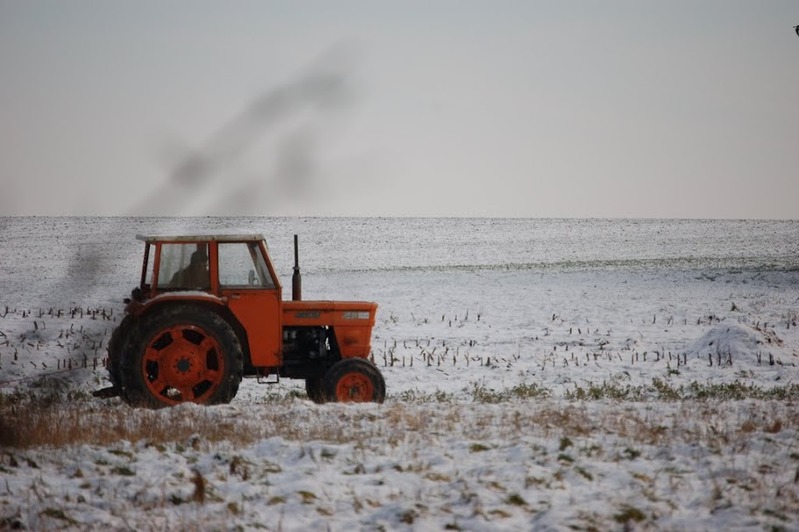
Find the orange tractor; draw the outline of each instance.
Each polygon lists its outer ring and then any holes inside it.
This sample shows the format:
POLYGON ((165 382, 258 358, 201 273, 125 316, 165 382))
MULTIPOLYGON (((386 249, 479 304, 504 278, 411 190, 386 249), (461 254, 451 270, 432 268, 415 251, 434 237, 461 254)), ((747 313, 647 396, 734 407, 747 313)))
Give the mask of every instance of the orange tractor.
POLYGON ((261 382, 276 383, 281 377, 305 380, 307 394, 313 401, 384 401, 386 384, 379 370, 368 359, 377 304, 370 302, 302 301, 296 235, 292 300, 282 300, 282 288, 261 235, 209 235, 205 236, 136 236, 145 243, 141 283, 126 300, 125 317, 112 334, 108 347, 108 367, 112 386, 94 393, 101 397, 121 396, 129 404, 154 408, 188 402, 211 404, 231 402, 244 376, 256 376, 261 382))

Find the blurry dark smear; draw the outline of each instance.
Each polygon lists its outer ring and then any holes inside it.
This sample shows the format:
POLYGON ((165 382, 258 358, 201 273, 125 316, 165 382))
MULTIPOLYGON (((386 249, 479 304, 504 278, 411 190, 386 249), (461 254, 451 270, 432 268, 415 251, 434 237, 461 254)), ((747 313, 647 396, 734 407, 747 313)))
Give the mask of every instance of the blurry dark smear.
POLYGON ((312 197, 321 175, 315 155, 318 135, 328 117, 349 105, 355 99, 351 79, 353 54, 340 47, 329 51, 296 78, 263 93, 210 136, 204 144, 177 162, 160 185, 156 186, 142 202, 131 210, 131 215, 184 215, 192 213, 231 215, 256 213, 268 216, 277 202, 291 201, 295 204, 312 197), (276 159, 272 168, 248 179, 234 173, 233 166, 249 150, 259 144, 268 134, 276 134, 273 140, 276 159))

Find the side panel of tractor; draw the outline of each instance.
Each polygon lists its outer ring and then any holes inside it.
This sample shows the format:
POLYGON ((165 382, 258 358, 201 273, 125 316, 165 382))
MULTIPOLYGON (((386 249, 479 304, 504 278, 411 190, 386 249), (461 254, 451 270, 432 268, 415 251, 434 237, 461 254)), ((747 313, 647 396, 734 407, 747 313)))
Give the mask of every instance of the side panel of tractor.
POLYGON ((369 356, 371 347, 371 331, 374 324, 378 304, 370 302, 293 301, 283 301, 283 327, 332 327, 341 358, 365 358, 369 356))
POLYGON ((246 333, 246 340, 252 367, 276 367, 281 365, 282 337, 282 320, 281 303, 276 291, 241 292, 229 291, 223 291, 223 296, 227 301, 228 307, 246 333))

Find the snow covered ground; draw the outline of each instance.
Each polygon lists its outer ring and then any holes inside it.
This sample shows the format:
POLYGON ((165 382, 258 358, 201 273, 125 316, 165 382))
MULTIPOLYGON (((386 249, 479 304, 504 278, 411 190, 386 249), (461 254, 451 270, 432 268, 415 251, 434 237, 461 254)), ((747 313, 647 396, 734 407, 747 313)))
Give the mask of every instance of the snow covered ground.
POLYGON ((276 529, 540 530, 581 529, 735 530, 798 529, 799 512, 799 222, 753 221, 398 219, 146 218, 3 218, 0 230, 0 429, 19 434, 21 422, 34 434, 53 434, 49 444, 0 441, 0 528, 20 526, 32 529, 276 529), (135 233, 259 231, 268 237, 273 261, 290 286, 292 233, 300 234, 305 299, 364 299, 380 304, 372 345, 374 360, 386 377, 388 398, 384 405, 316 405, 305 400, 303 382, 283 381, 273 386, 246 379, 231 405, 206 408, 192 405, 155 412, 131 409, 117 401, 90 398, 88 391, 108 385, 102 363, 105 346, 122 310, 121 300, 138 281, 142 247, 135 233))

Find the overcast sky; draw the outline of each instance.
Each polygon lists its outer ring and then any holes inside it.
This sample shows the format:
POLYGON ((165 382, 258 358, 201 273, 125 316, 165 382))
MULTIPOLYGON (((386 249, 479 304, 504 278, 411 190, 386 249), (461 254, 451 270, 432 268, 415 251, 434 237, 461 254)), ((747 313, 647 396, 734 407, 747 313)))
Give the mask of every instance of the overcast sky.
POLYGON ((0 215, 258 214, 263 215, 763 218, 799 218, 799 38, 792 28, 799 23, 799 5, 795 0, 645 1, 321 1, 315 2, 121 1, 83 2, 0 0, 0 215))

